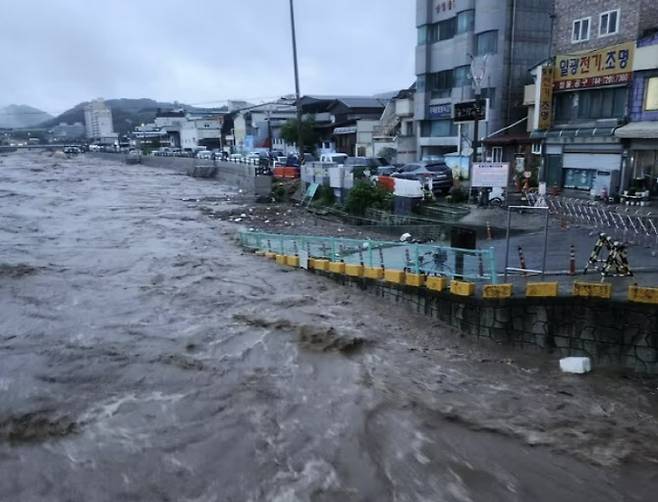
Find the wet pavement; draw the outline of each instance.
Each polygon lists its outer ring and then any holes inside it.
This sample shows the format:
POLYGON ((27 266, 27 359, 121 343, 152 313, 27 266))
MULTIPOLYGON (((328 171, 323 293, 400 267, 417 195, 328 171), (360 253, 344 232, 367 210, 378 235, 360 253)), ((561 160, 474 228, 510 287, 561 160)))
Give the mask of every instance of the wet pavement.
POLYGON ((0 158, 0 500, 15 501, 497 501, 653 501, 658 484, 658 382, 598 372, 584 377, 561 375, 550 356, 507 352, 490 345, 477 346, 430 320, 300 270, 281 269, 273 263, 240 251, 235 242, 235 225, 209 218, 199 207, 224 207, 229 190, 213 181, 192 179, 171 171, 85 157, 67 159, 29 152, 0 158))

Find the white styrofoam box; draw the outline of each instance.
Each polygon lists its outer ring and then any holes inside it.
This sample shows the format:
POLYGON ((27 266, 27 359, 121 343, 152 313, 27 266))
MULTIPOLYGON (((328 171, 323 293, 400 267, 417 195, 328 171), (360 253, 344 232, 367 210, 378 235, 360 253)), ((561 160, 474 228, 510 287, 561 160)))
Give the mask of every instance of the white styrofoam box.
POLYGON ((398 178, 394 178, 395 182, 394 195, 404 197, 422 197, 423 193, 420 182, 416 180, 409 180, 398 178))
POLYGON ((589 357, 568 357, 560 359, 560 368, 562 372, 571 373, 581 374, 586 373, 591 371, 591 361, 589 357))

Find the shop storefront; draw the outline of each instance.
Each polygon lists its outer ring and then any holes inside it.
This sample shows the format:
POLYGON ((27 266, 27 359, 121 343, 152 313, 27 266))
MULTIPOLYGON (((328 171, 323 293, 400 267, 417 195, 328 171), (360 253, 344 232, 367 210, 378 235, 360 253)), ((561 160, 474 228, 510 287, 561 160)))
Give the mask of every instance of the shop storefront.
POLYGON ((633 176, 634 180, 643 180, 646 187, 650 192, 652 197, 658 197, 658 145, 653 145, 653 149, 644 150, 635 148, 633 151, 633 176))
POLYGON ((594 192, 598 195, 619 193, 623 188, 623 180, 627 167, 627 158, 621 138, 615 136, 615 131, 625 118, 630 85, 633 79, 632 68, 635 45, 633 41, 573 54, 557 55, 552 70, 542 68, 540 108, 545 113, 543 131, 534 130, 531 139, 542 139, 545 147, 542 177, 550 186, 594 192))
POLYGON ((635 122, 620 128, 616 131, 616 135, 621 138, 626 138, 629 152, 629 171, 626 182, 626 186, 639 190, 648 190, 652 197, 658 197, 658 121, 656 122, 635 122))

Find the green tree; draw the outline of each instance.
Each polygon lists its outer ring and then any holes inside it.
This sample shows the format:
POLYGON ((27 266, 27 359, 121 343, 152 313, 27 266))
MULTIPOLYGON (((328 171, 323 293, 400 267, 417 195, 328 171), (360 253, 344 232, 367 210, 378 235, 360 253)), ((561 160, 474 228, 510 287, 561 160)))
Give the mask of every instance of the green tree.
MULTIPOLYGON (((308 118, 302 121, 302 140, 305 147, 310 147, 314 149, 316 144, 320 141, 320 136, 315 127, 315 120, 312 118, 308 118)), ((285 140, 288 144, 298 143, 298 123, 297 119, 289 119, 281 128, 281 138, 285 140)), ((304 150, 300 147, 300 151, 304 150)))
POLYGON ((397 155, 397 151, 395 148, 389 147, 385 147, 381 149, 380 149, 378 153, 378 156, 383 158, 390 163, 394 160, 397 155))
POLYGON ((361 180, 357 182, 349 193, 345 204, 345 208, 348 213, 361 216, 365 214, 367 208, 372 208, 390 211, 392 207, 393 194, 380 185, 369 180, 361 180))

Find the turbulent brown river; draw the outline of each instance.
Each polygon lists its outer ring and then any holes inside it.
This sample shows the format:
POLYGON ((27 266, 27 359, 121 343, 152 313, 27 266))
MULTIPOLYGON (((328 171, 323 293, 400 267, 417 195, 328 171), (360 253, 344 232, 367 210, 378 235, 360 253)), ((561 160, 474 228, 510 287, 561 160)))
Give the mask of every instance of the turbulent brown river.
POLYGON ((69 160, 45 153, 18 153, 0 156, 0 501, 274 501, 464 501, 655 501, 658 488, 658 382, 599 372, 583 377, 560 375, 555 358, 479 346, 436 323, 383 300, 299 270, 285 269, 241 250, 235 242, 236 224, 207 218, 203 209, 229 207, 237 200, 231 190, 213 181, 192 179, 179 173, 82 155, 69 160))

